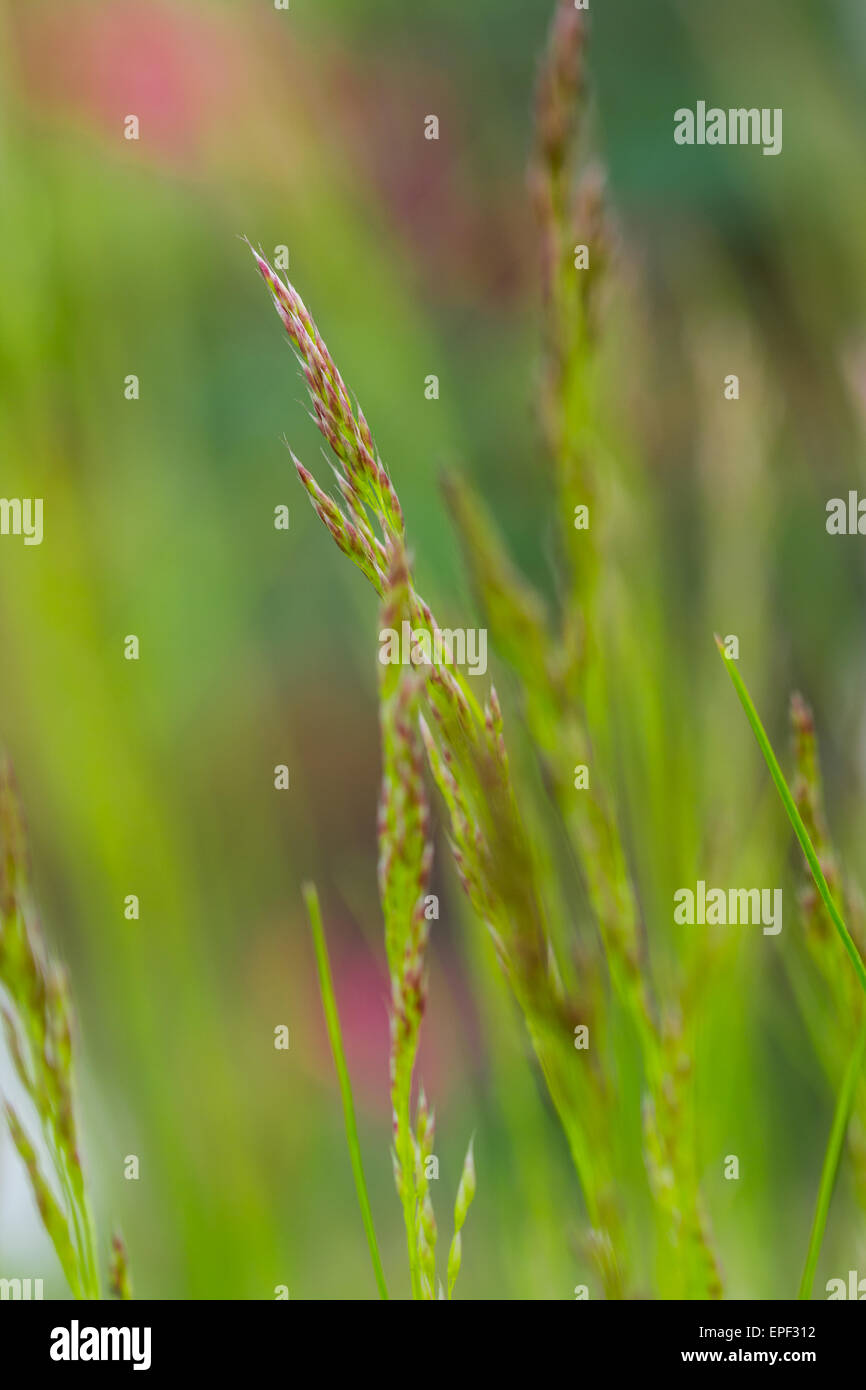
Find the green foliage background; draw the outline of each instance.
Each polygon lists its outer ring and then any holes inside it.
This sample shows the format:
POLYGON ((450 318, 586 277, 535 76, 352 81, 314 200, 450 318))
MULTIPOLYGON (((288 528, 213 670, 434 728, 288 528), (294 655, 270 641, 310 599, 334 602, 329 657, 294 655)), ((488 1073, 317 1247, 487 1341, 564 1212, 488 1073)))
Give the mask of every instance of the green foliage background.
MULTIPOLYGON (((386 995, 374 852, 378 762, 374 601, 321 532, 296 482, 281 436, 313 467, 321 460, 296 370, 238 234, 291 249, 291 271, 372 426, 404 503, 420 589, 449 623, 467 625, 475 612, 438 483, 445 465, 464 471, 484 494, 528 574, 548 592, 553 529, 549 477, 535 421, 539 325, 536 244, 524 186, 534 70, 550 14, 537 0, 447 0, 413 8, 392 0, 294 0, 287 14, 260 0, 229 3, 2 0, 1 225, 7 272, 0 308, 1 494, 45 498, 44 545, 0 539, 0 736, 14 757, 33 839, 35 884, 49 938, 69 964, 81 1027, 87 1154, 102 1228, 123 1226, 140 1297, 269 1298, 279 1283, 300 1299, 373 1296, 299 889, 308 876, 321 887, 376 1222, 392 1286, 400 1288, 403 1236, 388 1152, 386 995), (290 765, 291 792, 273 791, 273 766, 290 765), (421 138, 428 111, 442 121, 438 146, 421 138), (140 636, 141 661, 121 659, 125 634, 140 636), (123 1181, 123 1157, 140 1155, 141 1181, 123 1181), (276 504, 291 506, 289 534, 272 529, 276 504), (141 922, 123 920, 126 894, 140 894, 141 922), (122 139, 124 115, 141 117, 140 142, 122 139), (140 376, 141 400, 124 400, 126 374, 140 376), (426 374, 440 376, 441 400, 424 400, 426 374), (272 1048, 279 1023, 291 1028, 289 1053, 272 1048)), ((862 250, 866 25, 857 3, 594 3, 591 66, 597 98, 592 133, 607 164, 633 292, 616 299, 600 373, 618 538, 609 559, 616 681, 609 733, 651 947, 663 978, 681 949, 670 933, 672 889, 703 877, 727 884, 785 884, 785 928, 779 939, 733 928, 720 948, 697 1058, 703 1178, 730 1296, 794 1295, 834 1100, 789 987, 788 956, 797 959, 796 862, 784 822, 712 645, 713 630, 740 635, 742 668, 777 746, 784 747, 787 692, 798 685, 816 706, 833 830, 851 874, 862 874, 865 739, 862 542, 825 535, 825 500, 862 485, 866 267, 862 250), (673 109, 697 101, 784 108, 784 154, 676 148, 673 109), (741 374, 739 405, 721 401, 725 373, 741 374), (727 1153, 740 1155, 741 1181, 722 1180, 727 1153)), ((588 1276, 577 1182, 486 944, 466 914, 444 848, 421 1074, 437 1108, 443 1188, 455 1190, 466 1134, 474 1129, 479 1191, 464 1236, 462 1297, 567 1298, 588 1276)), ((8 1143, 0 1144, 0 1274, 41 1274, 51 1297, 65 1292, 8 1143)), ((861 1217, 842 1176, 817 1284, 865 1259, 861 1217)), ((637 1124, 627 1048, 621 1078, 624 1127, 637 1124)), ((495 669, 509 729, 520 734, 507 674, 495 669)))

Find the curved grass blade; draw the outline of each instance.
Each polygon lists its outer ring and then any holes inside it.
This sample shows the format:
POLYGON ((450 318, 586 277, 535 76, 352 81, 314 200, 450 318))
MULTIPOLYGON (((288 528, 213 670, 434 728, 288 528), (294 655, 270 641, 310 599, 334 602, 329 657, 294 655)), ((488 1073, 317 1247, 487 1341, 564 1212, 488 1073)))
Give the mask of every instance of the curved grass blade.
MULTIPOLYGON (((716 635, 716 643, 764 757, 789 818, 802 848, 820 896, 853 964, 861 984, 866 991, 866 967, 838 909, 829 888, 815 849, 748 691, 735 665, 726 655, 720 638, 716 635)), ((840 1089, 824 1159, 806 1261, 798 1295, 801 1300, 810 1297, 847 1129, 866 1050, 866 1020, 864 1020, 840 1089)))
POLYGON ((810 1300, 816 1268, 824 1234, 833 1191, 866 1049, 866 1020, 865 1018, 849 1062, 838 1097, 824 1160, 807 1256, 798 1295, 799 1300, 810 1300))
POLYGON ((735 664, 725 653, 721 640, 717 634, 715 639, 721 656, 753 731, 796 835, 802 848, 821 898, 851 960, 862 987, 866 992, 866 966, 834 900, 821 867, 817 854, 752 700, 735 664))
POLYGON ((324 1013, 342 1096, 347 1140, 363 1223, 367 1237, 374 1273, 381 1298, 387 1300, 388 1294, 375 1233, 371 1208, 364 1175, 349 1074, 344 1052, 338 1013, 317 891, 312 883, 303 886, 303 894, 312 930, 324 1013))

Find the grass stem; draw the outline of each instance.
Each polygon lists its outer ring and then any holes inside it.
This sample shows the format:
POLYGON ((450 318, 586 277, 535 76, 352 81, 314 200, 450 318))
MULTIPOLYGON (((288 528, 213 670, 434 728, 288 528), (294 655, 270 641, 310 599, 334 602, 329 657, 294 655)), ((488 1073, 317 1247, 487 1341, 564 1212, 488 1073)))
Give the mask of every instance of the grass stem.
MULTIPOLYGON (((733 661, 727 657, 720 638, 716 636, 717 645, 803 851, 821 898, 851 960, 862 986, 866 991, 866 967, 831 893, 816 851, 747 689, 733 661)), ((798 1295, 802 1301, 810 1298, 833 1191, 866 1049, 866 1016, 864 1016, 838 1097, 824 1159, 806 1261, 798 1295)))
POLYGON ((719 651, 750 724, 786 811, 802 848, 821 898, 851 960, 861 985, 866 992, 866 966, 832 896, 814 847, 752 700, 735 664, 725 653, 721 639, 715 636, 719 651))
POLYGON ((798 1295, 801 1300, 811 1299, 815 1273, 844 1142, 866 1051, 866 1017, 864 1017, 838 1096, 824 1160, 807 1256, 798 1295))
POLYGON ((381 1298, 387 1300, 388 1294, 378 1247, 364 1173, 355 1115, 350 1078, 344 1052, 340 1025, 318 895, 314 885, 308 882, 302 889, 313 935, 323 1008, 341 1091, 347 1140, 362 1219, 367 1237, 374 1273, 381 1298))

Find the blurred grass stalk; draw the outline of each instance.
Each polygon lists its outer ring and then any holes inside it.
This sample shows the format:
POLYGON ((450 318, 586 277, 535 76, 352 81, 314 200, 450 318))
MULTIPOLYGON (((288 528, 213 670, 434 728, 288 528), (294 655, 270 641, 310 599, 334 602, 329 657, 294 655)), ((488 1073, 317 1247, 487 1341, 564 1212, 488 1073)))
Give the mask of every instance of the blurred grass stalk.
MULTIPOLYGON (((545 353, 541 389, 542 423, 554 470, 555 498, 564 573, 559 630, 551 633, 543 601, 514 570, 481 501, 457 477, 448 479, 448 492, 467 563, 497 646, 518 676, 530 733, 583 874, 600 932, 611 982, 640 1043, 645 1079, 645 1158, 659 1218, 660 1272, 672 1296, 721 1296, 721 1285, 699 1187, 690 1100, 690 1065, 682 1034, 683 1007, 673 1001, 660 1017, 641 946, 639 908, 616 817, 604 788, 613 784, 589 729, 601 732, 607 719, 606 677, 599 638, 600 602, 604 525, 595 514, 601 448, 593 398, 600 317, 598 297, 613 257, 615 237, 605 210, 600 170, 586 167, 572 195, 571 177, 580 135, 578 112, 584 107, 584 17, 565 0, 560 0, 538 85, 535 149, 529 180, 541 237, 546 309, 545 353), (587 779, 577 793, 573 777, 581 767, 587 779), (585 524, 578 527, 578 508, 585 508, 585 524)), ((604 1143, 613 1148, 614 1113, 608 1096, 604 1143)), ((598 994, 593 1005, 600 1016, 603 1005, 598 994)))
POLYGON ((866 1015, 860 1025, 858 1039, 852 1052, 839 1092, 821 1174, 818 1195, 805 1265, 798 1296, 803 1301, 811 1298, 816 1268, 826 1229, 831 1200, 837 1177, 843 1148, 851 1117, 858 1085, 862 1077, 863 1064, 866 1053, 866 1015))
MULTIPOLYGON (((93 1216, 82 1163, 75 1103, 71 1004, 65 972, 46 954, 28 890, 26 841, 11 765, 6 757, 0 758, 0 985, 4 999, 2 1018, 8 1051, 18 1079, 35 1112, 56 1181, 56 1189, 46 1179, 39 1156, 16 1109, 7 1101, 3 1107, 14 1146, 25 1166, 41 1220, 53 1244, 69 1286, 78 1299, 99 1299, 100 1289, 93 1216)), ((115 1260, 125 1267, 125 1251, 116 1237, 115 1260)), ((128 1288, 128 1271, 122 1283, 128 1288)))
MULTIPOLYGON (((810 995, 800 988, 797 995, 817 1051, 831 1085, 835 1086, 843 1059, 857 1054, 857 1020, 864 1011, 864 1000, 858 973, 852 972, 843 953, 833 947, 834 926, 806 862, 800 900, 805 939, 813 970, 825 984, 833 1014, 831 1026, 827 1027, 824 1013, 820 1018, 810 995)), ((866 916, 860 891, 849 875, 844 874, 828 832, 813 713, 800 694, 793 694, 790 705, 790 721, 794 738, 797 774, 792 795, 816 852, 832 898, 841 902, 850 933, 861 958, 866 954, 866 916)), ((847 1134, 857 1196, 862 1210, 866 1212, 866 1079, 861 1074, 859 1086, 855 1086, 847 1134)))

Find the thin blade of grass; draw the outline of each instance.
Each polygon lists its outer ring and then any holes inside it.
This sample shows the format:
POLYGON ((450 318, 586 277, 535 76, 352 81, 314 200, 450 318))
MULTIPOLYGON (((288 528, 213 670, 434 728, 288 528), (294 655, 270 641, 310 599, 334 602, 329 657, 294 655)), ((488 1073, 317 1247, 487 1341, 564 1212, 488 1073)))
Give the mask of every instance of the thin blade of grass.
POLYGON ((798 1295, 799 1300, 810 1300, 819 1255, 823 1239, 833 1191, 866 1049, 866 1019, 864 1019, 839 1092, 824 1160, 807 1256, 798 1295))
POLYGON ((374 1273, 381 1298, 387 1300, 388 1294, 378 1247, 364 1173, 355 1115, 350 1078, 344 1052, 340 1025, 318 895, 314 884, 308 883, 303 886, 303 895, 313 935, 323 1009, 341 1091, 347 1140, 361 1213, 369 1247, 374 1273))
MULTIPOLYGON (((747 689, 734 663, 727 656, 720 638, 716 635, 716 643, 803 851, 816 885, 829 915, 851 959, 861 984, 866 991, 866 967, 831 894, 816 851, 747 689)), ((801 1300, 810 1297, 845 1138, 866 1048, 866 1020, 864 1020, 840 1089, 824 1159, 806 1261, 798 1295, 801 1300)))
POLYGON ((734 662, 726 655, 720 638, 716 635, 716 644, 753 731, 796 835, 802 848, 821 898, 851 960, 862 987, 866 992, 866 966, 833 898, 820 864, 819 859, 755 707, 734 662))

